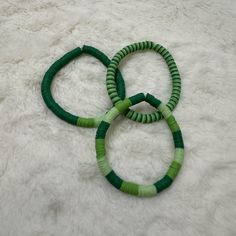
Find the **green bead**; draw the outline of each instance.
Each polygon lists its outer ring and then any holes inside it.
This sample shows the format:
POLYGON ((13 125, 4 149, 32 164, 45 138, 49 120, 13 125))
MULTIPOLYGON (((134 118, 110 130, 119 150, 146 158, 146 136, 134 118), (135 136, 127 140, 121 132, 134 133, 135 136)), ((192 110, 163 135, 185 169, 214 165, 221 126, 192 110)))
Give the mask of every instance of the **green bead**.
POLYGON ((118 110, 120 113, 125 112, 132 104, 132 103, 130 99, 126 99, 122 101, 119 101, 119 102, 115 104, 115 106, 118 110))
POLYGON ((174 180, 178 173, 181 167, 181 165, 177 162, 173 161, 168 170, 166 175, 167 175, 173 180, 174 180))
POLYGON ((116 175, 114 171, 111 171, 107 176, 106 174, 106 178, 115 188, 120 189, 121 186, 123 181, 122 180, 119 176, 116 175))
POLYGON ((173 182, 171 178, 169 176, 165 175, 162 179, 158 181, 154 184, 156 188, 158 193, 169 187, 172 183, 173 182))
POLYGON ((105 144, 105 140, 103 139, 96 139, 95 142, 95 146, 97 155, 97 159, 101 158, 99 157, 104 157, 106 153, 105 144))
POLYGON ((134 183, 123 181, 120 189, 122 192, 128 193, 132 195, 136 195, 137 197, 138 193, 138 185, 134 183))
POLYGON ((107 131, 110 125, 108 122, 104 121, 102 121, 99 126, 97 130, 96 137, 96 139, 104 139, 107 131))

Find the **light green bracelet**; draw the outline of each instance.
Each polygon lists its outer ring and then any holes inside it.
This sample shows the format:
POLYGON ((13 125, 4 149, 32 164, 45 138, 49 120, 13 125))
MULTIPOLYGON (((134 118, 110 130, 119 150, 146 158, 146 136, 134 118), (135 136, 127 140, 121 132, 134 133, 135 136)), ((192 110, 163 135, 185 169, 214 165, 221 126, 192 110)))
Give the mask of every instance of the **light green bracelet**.
POLYGON ((112 185, 123 192, 141 197, 150 197, 155 195, 170 186, 176 177, 181 167, 184 157, 184 145, 181 131, 179 126, 171 112, 169 108, 164 104, 153 96, 149 94, 145 95, 141 93, 126 99, 122 101, 117 102, 115 106, 106 114, 99 126, 97 130, 95 143, 96 145, 96 152, 97 162, 101 172, 112 185), (175 149, 175 156, 165 176, 153 184, 149 185, 141 185, 123 180, 113 171, 110 165, 106 156, 105 141, 106 134, 111 122, 121 113, 125 112, 130 106, 140 103, 144 100, 159 110, 162 115, 166 121, 172 133, 174 141, 175 149))
MULTIPOLYGON (((110 97, 114 105, 122 100, 123 100, 119 95, 116 87, 115 76, 117 70, 120 62, 124 58, 129 54, 135 52, 135 51, 152 50, 160 54, 166 62, 168 66, 172 79, 172 91, 171 96, 166 106, 172 111, 176 106, 179 100, 181 91, 181 80, 179 72, 176 64, 171 54, 162 46, 153 42, 149 41, 144 41, 146 42, 141 42, 132 44, 125 47, 115 54, 110 63, 107 69, 106 80, 107 90, 110 97)), ((161 113, 158 111, 148 114, 144 114, 128 109, 125 113, 126 117, 127 117, 134 121, 145 123, 149 123, 157 121, 162 118, 161 113)))

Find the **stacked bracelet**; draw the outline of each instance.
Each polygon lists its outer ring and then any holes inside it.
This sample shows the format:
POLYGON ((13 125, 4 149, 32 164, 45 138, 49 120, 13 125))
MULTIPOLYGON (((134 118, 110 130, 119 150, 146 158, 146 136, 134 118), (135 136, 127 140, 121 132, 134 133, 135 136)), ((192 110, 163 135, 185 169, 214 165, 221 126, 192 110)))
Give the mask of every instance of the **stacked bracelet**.
POLYGON ((51 66, 45 74, 41 86, 41 90, 44 101, 50 110, 57 116, 63 120, 71 124, 83 127, 98 127, 96 134, 96 138, 95 142, 97 163, 101 172, 114 187, 126 193, 142 197, 150 197, 155 195, 170 186, 176 177, 182 165, 184 157, 184 144, 180 128, 173 115, 172 111, 178 103, 181 91, 181 81, 179 72, 174 60, 170 53, 162 46, 149 41, 131 44, 122 49, 110 60, 104 53, 93 47, 84 45, 82 49, 78 47, 67 53, 61 58, 51 65, 51 66), (123 180, 112 170, 106 155, 105 140, 107 131, 112 121, 122 113, 135 122, 150 123, 164 118, 168 125, 172 133, 175 147, 175 154, 174 159, 164 177, 153 184, 147 185, 143 185, 123 180), (93 56, 103 63, 107 67, 106 84, 108 93, 114 106, 104 115, 92 118, 84 118, 70 113, 65 110, 55 101, 51 92, 51 86, 54 78, 58 71, 74 59, 80 56, 83 52, 93 56), (172 91, 170 99, 166 105, 152 95, 140 93, 125 99, 125 84, 122 76, 118 68, 119 64, 123 58, 132 52, 145 50, 147 49, 152 50, 158 53, 163 57, 167 64, 172 78, 172 91), (154 113, 144 114, 128 109, 132 106, 143 101, 145 101, 157 109, 154 113))

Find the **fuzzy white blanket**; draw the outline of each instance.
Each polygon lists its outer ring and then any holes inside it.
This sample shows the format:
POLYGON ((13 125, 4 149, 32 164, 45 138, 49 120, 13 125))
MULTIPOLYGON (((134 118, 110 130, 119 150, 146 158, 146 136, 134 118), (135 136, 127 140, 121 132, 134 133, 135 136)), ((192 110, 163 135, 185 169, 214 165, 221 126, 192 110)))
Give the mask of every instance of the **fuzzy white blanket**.
MULTIPOLYGON (((94 1, 78 0, 48 0, 9 0, 0 2, 0 112, 0 236, 71 236, 80 235, 84 236, 101 235, 155 236, 236 235, 236 118, 235 45, 236 31, 235 27, 236 9, 235 1, 226 0, 190 1, 121 0, 117 1, 101 0, 94 1), (41 97, 40 86, 44 73, 51 64, 66 52, 76 47, 86 44, 97 47, 111 57, 121 48, 131 43, 145 40, 149 40, 162 44, 172 53, 178 65, 182 78, 182 92, 180 101, 173 113, 182 128, 185 144, 185 161, 179 175, 171 187, 157 196, 149 199, 142 199, 125 194, 112 187, 100 173, 96 161, 94 144, 96 129, 77 128, 57 118, 46 106, 41 97)), ((109 161, 116 172, 126 180, 144 184, 152 183, 163 176, 173 157, 173 144, 171 135, 164 121, 147 125, 133 122, 120 116, 109 132, 107 144, 109 161)), ((53 93, 58 102, 71 113, 87 116, 102 114, 112 106, 105 87, 105 67, 95 59, 89 56, 81 56, 66 67, 57 75, 53 87, 53 93)), ((129 56, 122 63, 120 67, 125 80, 128 96, 139 92, 152 93, 166 103, 171 93, 171 81, 167 67, 160 56, 150 51, 129 56)), ((149 112, 154 109, 143 103, 133 108, 138 111, 149 112)))

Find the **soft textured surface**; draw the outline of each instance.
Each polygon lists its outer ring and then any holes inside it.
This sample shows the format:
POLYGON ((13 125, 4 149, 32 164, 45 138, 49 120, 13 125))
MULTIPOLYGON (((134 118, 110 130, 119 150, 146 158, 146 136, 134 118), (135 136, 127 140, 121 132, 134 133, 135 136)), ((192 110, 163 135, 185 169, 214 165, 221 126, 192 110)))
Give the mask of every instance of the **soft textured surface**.
MULTIPOLYGON (((98 1, 8 0, 0 2, 0 115, 0 235, 4 236, 127 235, 132 236, 181 235, 236 235, 236 186, 235 182, 236 170, 236 123, 235 114, 236 110, 235 29, 235 1, 224 0, 204 1, 155 1, 148 0, 142 1, 124 0, 116 1, 102 0, 98 1), (111 57, 121 48, 133 42, 151 40, 165 46, 173 56, 179 68, 182 78, 182 92, 180 102, 173 112, 183 132, 186 151, 183 166, 173 185, 167 190, 154 198, 142 199, 122 193, 112 187, 98 171, 95 154, 95 129, 77 128, 60 120, 45 106, 40 93, 40 85, 43 75, 51 63, 73 48, 87 44, 97 47, 111 57)), ((120 116, 109 131, 108 156, 112 167, 122 178, 142 184, 152 183, 164 174, 173 158, 174 152, 171 134, 164 121, 147 125, 133 122, 120 116)), ((88 56, 82 56, 59 73, 52 88, 56 98, 68 111, 86 116, 101 114, 112 106, 105 88, 106 69, 96 60, 88 56)), ((161 57, 152 52, 147 52, 129 56, 119 65, 127 85, 127 95, 132 95, 138 92, 152 93, 163 101, 167 101, 170 95, 171 85, 167 67, 161 57)), ((133 108, 140 111, 153 111, 151 107, 143 103, 133 108)))

